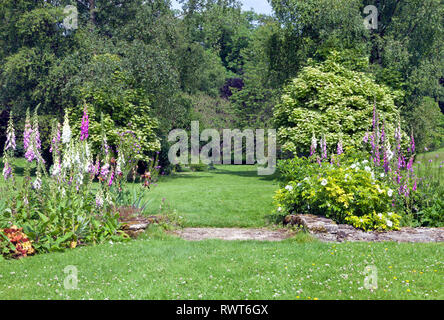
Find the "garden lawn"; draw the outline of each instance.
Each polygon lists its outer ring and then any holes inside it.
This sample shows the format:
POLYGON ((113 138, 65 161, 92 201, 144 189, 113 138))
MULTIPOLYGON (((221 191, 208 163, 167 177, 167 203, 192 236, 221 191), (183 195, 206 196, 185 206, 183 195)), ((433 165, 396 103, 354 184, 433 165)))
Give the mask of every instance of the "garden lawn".
POLYGON ((149 206, 148 212, 154 214, 158 212, 163 198, 170 207, 177 210, 178 214, 184 218, 185 226, 192 227, 258 227, 265 226, 273 212, 273 196, 278 187, 278 183, 273 176, 257 176, 257 166, 238 165, 219 165, 216 169, 205 172, 187 172, 177 173, 171 177, 165 177, 149 192, 148 196, 152 201, 149 206))
MULTIPOLYGON (((294 238, 279 242, 233 241, 210 240, 198 242, 189 242, 166 234, 157 227, 153 227, 138 239, 120 243, 106 243, 95 246, 81 247, 58 253, 42 254, 18 260, 0 260, 0 299, 296 299, 444 299, 443 279, 444 275, 444 243, 421 244, 373 243, 324 243, 316 241, 302 232, 294 238), (378 288, 372 291, 364 288, 365 268, 370 265, 377 266, 378 288), (66 289, 64 285, 67 275, 64 271, 67 266, 74 266, 78 271, 78 289, 66 289)), ((165 177, 149 195, 152 199, 150 211, 156 213, 163 198, 183 216, 187 225, 226 227, 230 226, 251 227, 267 225, 266 217, 273 211, 272 196, 278 185, 271 177, 258 177, 253 166, 220 166, 214 171, 195 173, 180 173, 173 177, 165 177)))
POLYGON ((61 253, 43 254, 17 261, 0 261, 0 299, 296 299, 444 299, 443 283, 444 271, 443 259, 444 248, 442 244, 353 243, 332 244, 317 242, 302 243, 295 240, 286 240, 280 243, 243 241, 227 242, 216 240, 190 242, 170 237, 158 238, 154 237, 122 243, 118 243, 79 248, 61 253), (365 269, 369 265, 377 266, 378 288, 372 291, 364 289, 365 269), (78 289, 64 289, 66 275, 63 270, 70 265, 78 269, 78 289))

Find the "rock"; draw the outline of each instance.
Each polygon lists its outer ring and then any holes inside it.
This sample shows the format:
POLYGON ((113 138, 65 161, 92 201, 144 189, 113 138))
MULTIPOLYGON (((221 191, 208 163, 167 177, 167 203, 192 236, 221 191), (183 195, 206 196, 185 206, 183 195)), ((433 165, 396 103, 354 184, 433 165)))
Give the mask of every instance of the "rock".
POLYGON ((335 242, 350 241, 365 241, 369 242, 374 241, 416 242, 444 242, 444 228, 403 228, 397 231, 384 231, 386 232, 374 231, 367 232, 357 229, 350 225, 340 224, 336 224, 333 220, 320 216, 308 214, 300 214, 298 215, 289 215, 284 218, 284 224, 297 225, 302 227, 319 239, 323 241, 331 241, 335 242))
POLYGON ((126 220, 121 221, 123 225, 122 230, 130 236, 130 237, 135 238, 145 231, 151 223, 152 224, 157 224, 161 222, 162 221, 167 221, 166 218, 155 216, 144 217, 142 216, 135 216, 137 217, 132 217, 126 220))

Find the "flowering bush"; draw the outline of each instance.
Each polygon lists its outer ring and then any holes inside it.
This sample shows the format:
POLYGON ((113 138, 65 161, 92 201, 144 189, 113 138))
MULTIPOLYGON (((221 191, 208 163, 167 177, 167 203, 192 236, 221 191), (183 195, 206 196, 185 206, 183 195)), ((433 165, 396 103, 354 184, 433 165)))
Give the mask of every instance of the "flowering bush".
MULTIPOLYGON (((401 224, 417 226, 443 226, 444 212, 441 198, 444 194, 439 171, 430 167, 422 171, 423 166, 415 165, 416 149, 413 133, 408 140, 403 136, 399 122, 392 137, 388 137, 385 128, 385 123, 380 121, 378 112, 374 106, 371 132, 367 131, 362 142, 362 150, 347 148, 345 154, 341 139, 337 142, 336 153, 328 155, 326 138, 322 137, 319 142, 313 134, 309 158, 297 158, 281 162, 279 168, 285 187, 279 190, 275 197, 279 211, 285 213, 309 213, 326 215, 338 222, 351 224, 365 230, 383 230, 398 229, 401 224), (393 149, 389 141, 395 142, 393 149), (434 175, 429 172, 439 172, 434 175)), ((427 163, 431 164, 433 160, 429 159, 427 163)))
POLYGON ((410 138, 403 136, 399 122, 394 134, 394 146, 390 146, 390 140, 385 131, 385 123, 380 121, 376 108, 374 108, 373 115, 373 127, 372 132, 368 133, 364 138, 363 143, 374 170, 384 175, 384 182, 396 191, 392 202, 392 206, 403 218, 403 224, 414 226, 444 226, 444 210, 439 200, 444 196, 444 188, 442 184, 442 178, 440 173, 442 165, 438 167, 434 163, 437 159, 429 159, 421 162, 417 160, 415 140, 412 132, 410 138))
MULTIPOLYGON (((106 134, 101 132, 102 152, 97 155, 94 161, 89 142, 89 123, 88 110, 84 108, 79 139, 73 139, 68 116, 66 114, 63 125, 55 122, 53 125, 50 150, 53 160, 52 166, 47 171, 45 161, 42 157, 37 112, 31 117, 28 110, 26 117, 24 135, 24 144, 26 163, 24 179, 16 179, 14 172, 14 160, 12 156, 16 146, 14 126, 11 118, 9 122, 3 160, 4 164, 3 175, 5 183, 2 189, 0 220, 0 228, 9 228, 13 225, 18 225, 33 242, 33 246, 37 252, 60 250, 69 247, 73 248, 80 244, 101 242, 109 239, 120 240, 126 238, 119 222, 119 215, 116 205, 117 200, 122 198, 128 176, 132 173, 136 181, 136 156, 140 147, 136 136, 131 130, 119 134, 120 141, 114 153, 108 144, 106 134), (31 177, 30 167, 35 164, 36 168, 35 178, 31 177)), ((142 188, 150 187, 151 179, 146 178, 151 173, 147 173, 140 179, 142 188)))
POLYGON ((393 196, 393 191, 375 177, 375 173, 371 168, 368 161, 350 163, 343 158, 341 167, 334 163, 325 162, 320 165, 306 158, 300 158, 296 160, 291 160, 280 164, 281 172, 286 172, 286 185, 276 193, 275 200, 279 211, 288 214, 309 213, 313 214, 324 215, 339 223, 346 223, 365 230, 393 230, 399 227, 399 216, 393 212, 390 204, 393 196), (297 167, 297 172, 290 173, 289 167, 297 167))

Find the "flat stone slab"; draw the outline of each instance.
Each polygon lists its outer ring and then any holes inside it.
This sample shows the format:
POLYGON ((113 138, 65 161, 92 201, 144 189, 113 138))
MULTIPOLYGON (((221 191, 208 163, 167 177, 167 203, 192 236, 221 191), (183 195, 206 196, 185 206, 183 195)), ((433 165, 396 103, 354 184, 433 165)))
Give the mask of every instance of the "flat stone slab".
POLYGON ((297 225, 302 227, 319 239, 323 241, 341 242, 346 241, 383 241, 406 242, 444 242, 444 228, 403 228, 397 231, 387 231, 383 232, 375 231, 365 232, 350 225, 341 224, 337 224, 333 221, 324 217, 307 214, 300 214, 298 215, 290 215, 285 217, 284 224, 297 225))
POLYGON ((262 228, 258 229, 236 228, 183 228, 185 229, 174 231, 173 233, 186 240, 191 241, 198 241, 210 239, 217 239, 233 241, 236 240, 247 240, 270 241, 281 241, 290 237, 291 237, 291 233, 284 229, 276 230, 270 230, 262 228))

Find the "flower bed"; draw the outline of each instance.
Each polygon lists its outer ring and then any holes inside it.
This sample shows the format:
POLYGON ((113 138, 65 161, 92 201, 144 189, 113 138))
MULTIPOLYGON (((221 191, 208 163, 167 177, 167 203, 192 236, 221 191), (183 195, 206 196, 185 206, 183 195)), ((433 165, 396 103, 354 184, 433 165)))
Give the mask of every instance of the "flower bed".
POLYGON ((88 140, 89 134, 88 110, 85 106, 78 137, 71 130, 67 114, 62 125, 55 121, 53 125, 51 144, 52 164, 47 171, 47 165, 42 156, 37 112, 37 108, 32 119, 28 109, 26 118, 23 143, 25 151, 26 165, 23 179, 17 179, 15 175, 14 160, 13 156, 16 146, 14 124, 10 117, 4 153, 4 161, 2 195, 8 195, 0 198, 0 228, 4 228, 2 245, 4 252, 10 255, 12 248, 6 241, 5 235, 21 256, 35 252, 46 252, 74 248, 78 245, 102 242, 108 240, 122 240, 128 238, 123 229, 120 220, 119 207, 128 205, 135 206, 142 211, 146 207, 142 200, 152 184, 157 174, 154 168, 157 161, 153 159, 148 171, 142 175, 137 175, 137 155, 140 151, 139 139, 132 131, 126 131, 120 134, 120 140, 117 146, 108 145, 106 135, 102 131, 102 152, 93 157, 88 140), (133 183, 138 182, 136 188, 127 189, 127 181, 132 178, 133 183), (35 177, 31 176, 31 165, 36 167, 35 177))
POLYGON ((415 168, 415 143, 412 135, 407 141, 403 141, 399 123, 393 138, 385 134, 385 125, 379 121, 376 107, 374 111, 372 131, 365 134, 361 151, 346 146, 344 150, 341 139, 337 144, 335 152, 328 155, 325 137, 320 139, 320 150, 318 150, 318 142, 314 134, 309 156, 280 161, 279 168, 283 181, 283 186, 275 195, 277 211, 281 214, 300 214, 309 213, 328 217, 339 223, 347 223, 364 230, 397 230, 402 225, 421 225, 442 226, 444 209, 438 200, 443 193, 443 189, 439 179, 422 175, 415 168), (391 144, 396 145, 392 150, 391 144), (426 214, 431 210, 432 214, 426 214))

